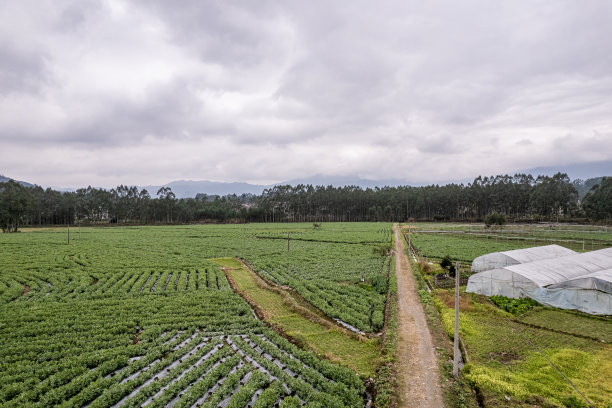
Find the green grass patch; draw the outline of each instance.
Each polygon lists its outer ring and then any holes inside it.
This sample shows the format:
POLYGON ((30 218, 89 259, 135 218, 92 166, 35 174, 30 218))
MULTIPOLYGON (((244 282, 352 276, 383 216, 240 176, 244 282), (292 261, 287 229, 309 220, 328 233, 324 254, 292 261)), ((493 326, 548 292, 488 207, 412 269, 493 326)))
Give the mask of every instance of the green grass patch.
MULTIPOLYGON (((509 320, 517 317, 496 308, 481 297, 463 293, 461 298, 460 319, 460 333, 468 351, 470 361, 465 370, 466 379, 481 390, 487 407, 508 406, 507 396, 514 406, 529 406, 534 403, 539 406, 562 407, 578 402, 581 398, 563 378, 523 337, 529 338, 597 407, 607 407, 612 401, 612 348, 609 344, 581 336, 608 337, 612 328, 609 321, 551 309, 533 308, 518 320, 535 326, 522 325, 509 320), (580 336, 572 335, 569 331, 573 331, 580 336), (573 330, 567 327, 573 325, 573 330)), ((452 338, 454 319, 454 310, 449 303, 449 291, 437 291, 434 303, 439 310, 445 330, 452 338)))

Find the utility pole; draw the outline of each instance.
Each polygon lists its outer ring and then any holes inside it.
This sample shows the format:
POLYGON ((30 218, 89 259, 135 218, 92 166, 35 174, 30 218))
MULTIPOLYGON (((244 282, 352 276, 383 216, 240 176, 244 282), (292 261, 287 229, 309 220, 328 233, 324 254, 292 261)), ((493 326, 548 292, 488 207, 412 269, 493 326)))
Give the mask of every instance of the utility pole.
POLYGON ((455 277, 455 316, 454 339, 454 349, 453 372, 453 376, 456 377, 458 376, 459 361, 460 356, 459 351, 459 285, 460 277, 459 262, 456 262, 455 277))

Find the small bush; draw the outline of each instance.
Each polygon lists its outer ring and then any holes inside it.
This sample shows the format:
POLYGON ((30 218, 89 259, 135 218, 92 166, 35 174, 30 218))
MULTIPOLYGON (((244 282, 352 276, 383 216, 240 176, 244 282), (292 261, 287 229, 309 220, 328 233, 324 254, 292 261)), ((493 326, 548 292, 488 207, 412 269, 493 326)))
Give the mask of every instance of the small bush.
POLYGON ((427 262, 423 260, 420 260, 418 264, 420 272, 426 275, 431 273, 432 271, 432 266, 427 262))
POLYGON ((381 256, 387 256, 391 250, 391 245, 389 244, 381 244, 374 247, 373 246, 372 252, 381 256))
POLYGON ((493 225, 503 226, 507 223, 507 219, 505 214, 501 214, 496 212, 493 212, 485 217, 485 226, 488 228, 493 225))
POLYGON ((502 296, 491 296, 490 299, 500 308, 505 311, 514 315, 518 315, 522 314, 526 312, 535 306, 539 305, 539 303, 529 298, 525 298, 517 299, 509 298, 502 296))
POLYGON ((446 271, 448 275, 454 277, 455 275, 455 265, 451 257, 448 254, 444 256, 440 262, 440 266, 446 271))

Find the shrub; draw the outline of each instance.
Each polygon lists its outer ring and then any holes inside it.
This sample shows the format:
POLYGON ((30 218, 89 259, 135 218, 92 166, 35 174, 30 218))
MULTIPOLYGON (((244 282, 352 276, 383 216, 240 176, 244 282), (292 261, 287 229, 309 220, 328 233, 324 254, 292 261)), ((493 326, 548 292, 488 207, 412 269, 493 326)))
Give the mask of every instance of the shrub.
POLYGON ((528 298, 515 299, 502 296, 491 296, 490 299, 500 308, 505 311, 514 315, 522 314, 526 312, 535 306, 539 305, 539 303, 532 299, 528 298))

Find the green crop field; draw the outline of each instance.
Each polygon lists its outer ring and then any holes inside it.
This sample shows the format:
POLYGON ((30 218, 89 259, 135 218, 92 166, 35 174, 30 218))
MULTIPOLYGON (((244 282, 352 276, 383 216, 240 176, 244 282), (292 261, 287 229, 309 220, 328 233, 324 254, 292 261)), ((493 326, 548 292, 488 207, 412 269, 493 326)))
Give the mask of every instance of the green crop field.
POLYGON ((535 224, 531 225, 508 225, 501 228, 486 228, 481 224, 423 223, 411 225, 410 239, 413 246, 422 257, 433 259, 440 259, 446 255, 464 263, 471 263, 475 257, 492 252, 510 250, 543 245, 556 244, 580 252, 612 247, 612 228, 600 226, 535 224))
POLYGON ((274 406, 364 406, 365 390, 362 379, 349 368, 328 361, 295 346, 259 321, 243 298, 233 292, 222 270, 210 259, 222 257, 242 257, 264 278, 294 287, 297 292, 330 317, 364 332, 380 331, 388 276, 389 258, 383 248, 390 243, 390 224, 353 224, 326 224, 315 230, 311 224, 219 225, 160 227, 124 227, 72 229, 69 245, 65 229, 35 229, 17 234, 0 234, 0 405, 4 407, 55 406, 78 407, 161 406, 274 406))

